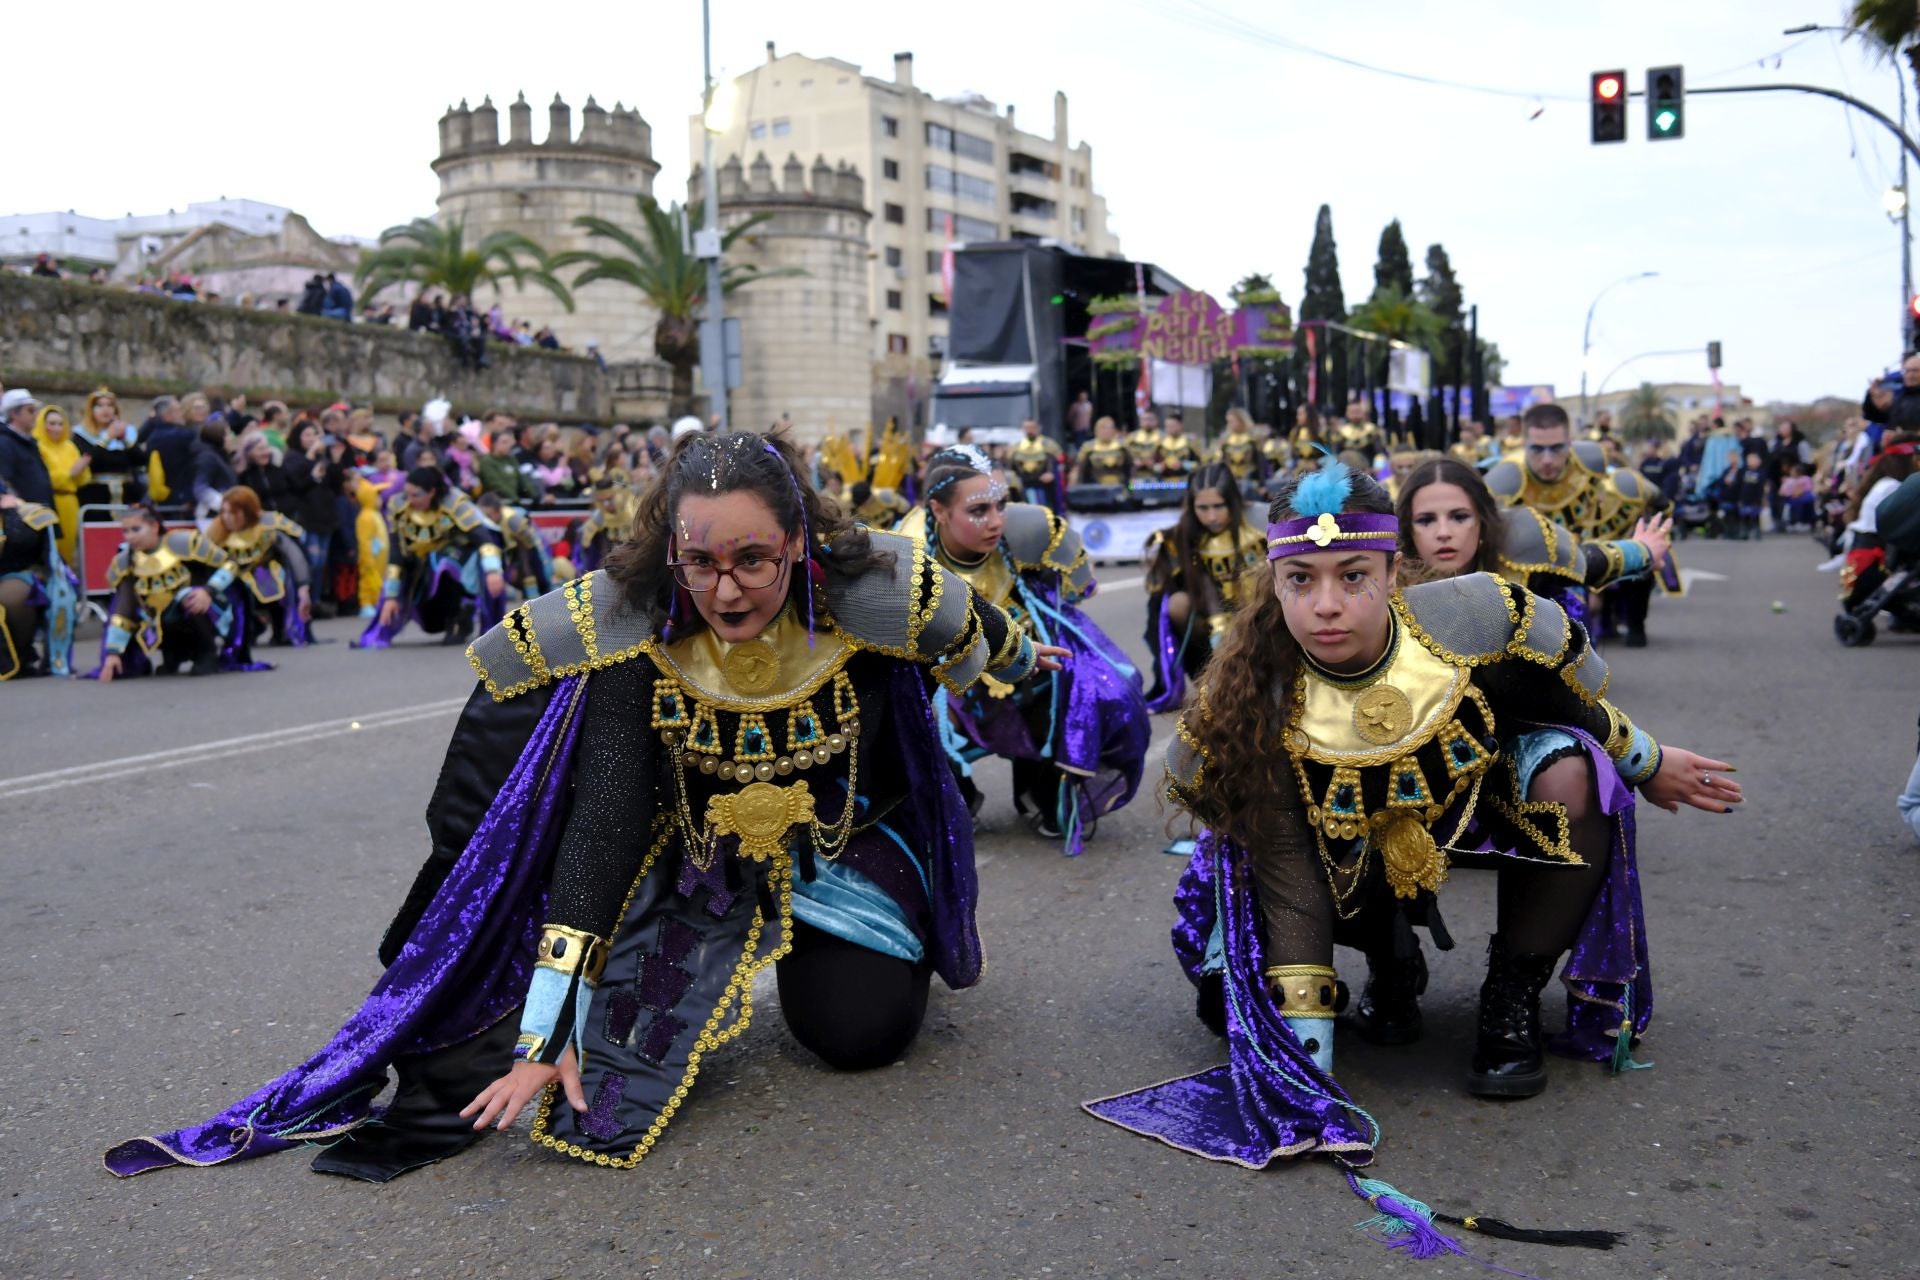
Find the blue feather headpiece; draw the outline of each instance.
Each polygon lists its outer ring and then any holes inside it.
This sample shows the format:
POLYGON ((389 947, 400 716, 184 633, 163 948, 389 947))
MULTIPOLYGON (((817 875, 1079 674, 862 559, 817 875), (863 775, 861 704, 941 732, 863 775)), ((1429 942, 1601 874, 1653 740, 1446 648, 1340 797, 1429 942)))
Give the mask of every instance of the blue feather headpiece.
POLYGON ((1392 554, 1398 551, 1398 520, 1393 514, 1341 511, 1353 493, 1354 473, 1329 450, 1320 447, 1325 457, 1319 469, 1299 479, 1289 500, 1296 517, 1268 525, 1269 559, 1330 549, 1337 542, 1341 550, 1380 551, 1392 554))

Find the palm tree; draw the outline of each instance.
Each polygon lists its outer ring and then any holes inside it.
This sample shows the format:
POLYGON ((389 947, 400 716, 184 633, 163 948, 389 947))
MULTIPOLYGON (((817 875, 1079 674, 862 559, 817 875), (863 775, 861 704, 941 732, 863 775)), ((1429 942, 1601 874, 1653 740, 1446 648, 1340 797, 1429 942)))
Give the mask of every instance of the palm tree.
POLYGON ((1620 434, 1623 439, 1635 441, 1667 438, 1673 433, 1674 425, 1664 398, 1657 388, 1649 382, 1643 382, 1630 395, 1623 408, 1620 434))
MULTIPOLYGON (((651 196, 636 197, 644 222, 644 237, 604 218, 583 215, 573 221, 592 238, 611 241, 617 248, 605 253, 588 250, 565 251, 551 259, 550 267, 586 266, 572 281, 575 289, 600 280, 618 281, 634 287, 660 315, 654 333, 655 352, 672 369, 671 412, 678 414, 689 412, 693 397, 693 372, 701 357, 699 326, 706 299, 706 263, 690 251, 690 228, 701 224, 702 205, 661 207, 651 196)), ((726 264, 722 272, 723 297, 757 280, 805 274, 796 268, 769 270, 738 262, 726 264)), ((772 215, 761 213, 748 217, 724 233, 721 244, 723 251, 772 215)))
MULTIPOLYGON (((1446 329, 1446 322, 1426 304, 1402 290, 1397 284, 1388 284, 1376 289, 1373 295, 1349 315, 1348 322, 1352 327, 1431 352, 1446 329)), ((1375 380, 1384 382, 1387 372, 1388 348, 1383 345, 1371 355, 1375 380)))
POLYGON ((1916 93, 1920 95, 1920 6, 1912 0, 1852 0, 1845 20, 1851 35, 1861 38, 1874 53, 1887 60, 1903 54, 1912 68, 1915 79, 1916 93))
POLYGON ((494 231, 469 248, 463 219, 454 219, 444 226, 424 217, 382 232, 377 248, 364 250, 354 277, 368 299, 394 284, 414 283, 423 288, 443 288, 451 295, 472 295, 482 282, 500 291, 506 279, 522 290, 529 280, 551 292, 571 312, 574 304, 566 286, 552 274, 546 254, 535 242, 518 232, 494 231))

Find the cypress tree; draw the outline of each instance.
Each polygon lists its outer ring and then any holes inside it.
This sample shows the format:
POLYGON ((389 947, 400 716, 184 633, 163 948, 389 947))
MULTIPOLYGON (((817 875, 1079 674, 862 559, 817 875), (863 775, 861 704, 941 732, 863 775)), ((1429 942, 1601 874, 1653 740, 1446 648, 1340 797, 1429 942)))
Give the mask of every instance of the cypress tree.
MULTIPOLYGON (((1300 321, 1319 320, 1344 321, 1347 316, 1329 205, 1319 207, 1308 261, 1305 268, 1305 283, 1299 313, 1300 321)), ((1347 349, 1345 335, 1323 330, 1317 339, 1324 354, 1321 400, 1343 410, 1347 375, 1347 349)), ((1304 334, 1296 342, 1295 373, 1298 397, 1304 399, 1309 362, 1304 334)))
POLYGON ((1374 274, 1376 292, 1380 292, 1391 286, 1399 289, 1404 296, 1414 296, 1414 280, 1410 257, 1400 222, 1396 218, 1384 227, 1379 240, 1377 258, 1374 274))
POLYGON ((1432 352, 1434 360, 1434 384, 1450 383, 1457 374, 1464 380, 1469 372, 1463 364, 1456 366, 1456 360, 1464 351, 1463 294, 1444 247, 1437 243, 1429 246, 1425 259, 1426 274, 1419 283, 1418 296, 1447 326, 1434 345, 1432 352))

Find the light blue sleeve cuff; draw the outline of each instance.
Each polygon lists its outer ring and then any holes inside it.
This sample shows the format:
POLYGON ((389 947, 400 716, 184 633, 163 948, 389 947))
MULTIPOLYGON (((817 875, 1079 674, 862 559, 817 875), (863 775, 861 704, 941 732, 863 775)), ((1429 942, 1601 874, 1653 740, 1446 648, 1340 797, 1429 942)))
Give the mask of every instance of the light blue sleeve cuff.
POLYGON ((1638 577, 1648 572, 1652 566, 1651 557, 1646 547, 1638 541, 1627 539, 1614 544, 1621 550, 1623 561, 1622 579, 1638 577))
POLYGON ((551 1063, 558 1060, 567 1043, 574 1044, 579 1064, 585 1063, 584 1030, 590 1010, 593 986, 573 976, 543 965, 534 969, 520 1025, 521 1037, 515 1049, 515 1059, 551 1063), (565 1041, 556 1044, 556 1033, 571 996, 573 1017, 565 1041))
POLYGON ((481 547, 480 554, 480 561, 483 572, 490 573, 497 573, 502 571, 503 562, 499 551, 490 545, 481 547))
POLYGON ((1016 657, 1008 666, 995 674, 996 678, 1010 684, 1019 683, 1031 674, 1037 661, 1037 655, 1031 638, 1023 633, 1016 657))
POLYGON ((207 589, 216 594, 223 592, 233 583, 235 577, 233 571, 228 568, 222 568, 211 577, 206 585, 207 589))
POLYGON ((1627 750, 1616 759, 1616 765, 1622 779, 1630 786, 1637 787, 1642 785, 1658 771, 1663 756, 1658 745, 1644 730, 1634 727, 1627 750))
POLYGON ((109 652, 115 654, 124 654, 132 639, 132 633, 125 628, 117 625, 108 626, 105 639, 106 647, 109 652))

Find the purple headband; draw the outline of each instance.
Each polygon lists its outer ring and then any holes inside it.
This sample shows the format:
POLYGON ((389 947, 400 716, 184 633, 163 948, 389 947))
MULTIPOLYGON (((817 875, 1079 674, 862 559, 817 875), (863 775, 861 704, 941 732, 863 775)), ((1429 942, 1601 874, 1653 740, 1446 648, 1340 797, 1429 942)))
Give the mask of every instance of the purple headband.
POLYGON ((1306 554, 1333 549, 1337 543, 1340 550, 1398 552, 1398 519, 1393 514, 1364 512, 1344 512, 1339 514, 1323 513, 1313 517, 1301 517, 1268 525, 1269 560, 1276 560, 1292 554, 1306 554))

